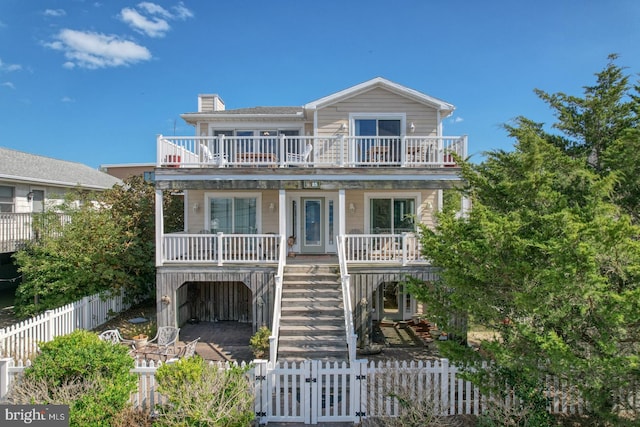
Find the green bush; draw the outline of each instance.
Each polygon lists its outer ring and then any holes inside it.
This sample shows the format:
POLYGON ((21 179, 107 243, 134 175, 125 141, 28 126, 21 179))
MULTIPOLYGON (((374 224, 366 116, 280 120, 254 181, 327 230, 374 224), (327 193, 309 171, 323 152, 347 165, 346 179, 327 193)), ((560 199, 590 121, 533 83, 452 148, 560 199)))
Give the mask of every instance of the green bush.
POLYGON ((250 346, 256 358, 263 358, 268 355, 270 346, 269 341, 269 336, 271 335, 271 331, 267 327, 263 325, 258 330, 250 339, 250 346))
POLYGON ((33 404, 68 404, 70 408, 70 426, 110 426, 113 417, 128 406, 130 394, 137 389, 137 377, 129 372, 134 366, 134 360, 129 356, 127 347, 102 341, 94 333, 78 329, 69 335, 57 337, 52 341, 40 345, 41 351, 34 360, 32 366, 25 370, 23 378, 12 392, 14 403, 33 404), (38 383, 40 391, 31 395, 27 401, 18 402, 20 394, 19 390, 30 386, 38 383))
POLYGON ((155 376, 158 386, 158 391, 168 398, 168 403, 159 407, 159 416, 154 425, 163 426, 211 426, 244 427, 251 425, 254 418, 254 399, 250 382, 246 374, 249 368, 233 367, 226 369, 207 363, 199 355, 172 363, 161 365, 158 369, 155 376))

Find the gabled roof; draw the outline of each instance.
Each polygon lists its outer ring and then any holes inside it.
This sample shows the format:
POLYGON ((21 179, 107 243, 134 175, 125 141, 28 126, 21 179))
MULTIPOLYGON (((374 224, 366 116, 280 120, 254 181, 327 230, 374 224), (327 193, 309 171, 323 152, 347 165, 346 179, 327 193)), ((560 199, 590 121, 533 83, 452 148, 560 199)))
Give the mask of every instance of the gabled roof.
POLYGON ((435 108, 441 112, 441 118, 447 117, 454 111, 455 107, 451 104, 388 80, 381 77, 378 77, 311 102, 306 104, 304 108, 310 110, 315 110, 323 108, 376 88, 382 88, 398 95, 412 99, 415 101, 435 108))
POLYGON ((119 179, 80 163, 55 159, 6 148, 0 146, 0 180, 7 180, 19 182, 26 182, 43 185, 59 186, 71 188, 77 187, 94 190, 102 190, 110 188, 115 184, 122 183, 119 179))

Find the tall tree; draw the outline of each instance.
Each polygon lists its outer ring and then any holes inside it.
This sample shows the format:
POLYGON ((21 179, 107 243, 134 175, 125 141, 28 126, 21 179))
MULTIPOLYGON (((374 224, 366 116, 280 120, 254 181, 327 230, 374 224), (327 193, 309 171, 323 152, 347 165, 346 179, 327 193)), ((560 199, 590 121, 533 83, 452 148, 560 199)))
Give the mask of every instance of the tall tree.
MULTIPOLYGON (((53 208, 66 214, 71 219, 67 222, 45 221, 51 229, 38 240, 14 256, 24 279, 16 293, 16 314, 25 317, 74 301, 97 292, 118 292, 123 288, 127 295, 134 298, 153 294, 155 279, 155 191, 153 185, 144 181, 141 177, 133 177, 103 193, 91 194, 74 193, 69 195, 67 204, 53 208), (79 205, 75 200, 83 200, 79 205)), ((166 193, 162 202, 170 213, 167 223, 170 227, 182 226, 182 200, 166 193)), ((45 216, 53 214, 49 211, 45 216)))
MULTIPOLYGON (((544 403, 542 383, 547 374, 565 378, 578 387, 596 416, 605 421, 615 420, 617 405, 625 405, 617 391, 640 379, 640 246, 637 237, 640 232, 610 199, 613 180, 595 173, 580 160, 572 159, 531 129, 519 132, 514 152, 492 151, 483 165, 463 165, 463 176, 468 185, 466 191, 474 206, 467 217, 461 218, 450 212, 441 213, 435 230, 422 228, 422 243, 427 256, 442 269, 440 282, 433 284, 413 282, 413 292, 427 304, 428 310, 440 324, 447 325, 451 312, 467 311, 474 321, 494 330, 502 339, 483 343, 481 353, 449 341, 442 349, 454 361, 463 362, 484 358, 492 362, 492 374, 500 391, 505 383, 532 385, 519 397, 544 403)), ((483 385, 489 384, 485 375, 483 385)))
POLYGON ((617 140, 623 136, 627 129, 638 127, 638 98, 633 95, 628 76, 624 74, 624 69, 615 63, 618 58, 616 54, 611 54, 607 65, 604 70, 596 74, 596 85, 584 87, 584 96, 580 97, 566 94, 561 92, 551 94, 539 89, 535 90, 539 97, 543 100, 553 109, 558 121, 552 125, 565 136, 552 139, 558 146, 572 156, 585 158, 598 171, 603 170, 602 158, 603 152, 617 140))

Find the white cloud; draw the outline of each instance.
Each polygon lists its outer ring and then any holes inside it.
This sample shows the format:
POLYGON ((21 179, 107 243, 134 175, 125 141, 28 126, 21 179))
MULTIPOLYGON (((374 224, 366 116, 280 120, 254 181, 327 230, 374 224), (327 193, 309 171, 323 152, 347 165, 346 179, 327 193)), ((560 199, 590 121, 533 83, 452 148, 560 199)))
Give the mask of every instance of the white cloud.
POLYGON ((150 2, 141 2, 134 8, 123 8, 120 13, 120 19, 136 31, 151 37, 164 37, 171 28, 168 21, 173 20, 184 20, 193 17, 193 13, 180 2, 178 5, 171 8, 172 12, 157 4, 150 2))
POLYGON ((0 86, 7 87, 15 90, 15 88, 14 83, 6 81, 8 82, 3 82, 0 86))
POLYGON ((53 42, 45 44, 49 48, 62 51, 67 60, 62 67, 70 69, 77 67, 92 69, 126 66, 151 59, 152 56, 148 49, 131 41, 123 39, 117 36, 90 32, 85 32, 68 29, 62 29, 55 37, 53 42))
POLYGON ((180 2, 177 6, 172 7, 172 10, 176 11, 175 12, 175 18, 182 20, 185 20, 194 16, 192 12, 187 8, 186 8, 182 2, 180 2))
POLYGON ((62 9, 46 9, 43 13, 45 16, 58 17, 64 16, 66 15, 66 11, 62 9))
POLYGON ((22 69, 22 66, 18 64, 5 64, 0 58, 0 72, 9 72, 18 71, 22 69))
POLYGON ((66 96, 62 98, 61 97, 61 102, 66 103, 72 103, 76 101, 72 98, 66 96))
POLYGON ((150 37, 163 37, 169 31, 170 27, 166 20, 158 18, 153 18, 149 19, 133 9, 129 8, 123 8, 120 15, 122 21, 126 23, 136 31, 145 34, 150 37))
POLYGON ((450 122, 455 124, 460 123, 464 121, 464 119, 460 117, 454 117, 450 119, 450 122))
POLYGON ((150 2, 142 2, 138 4, 138 8, 143 10, 151 15, 159 15, 170 19, 172 16, 168 11, 161 6, 150 2))

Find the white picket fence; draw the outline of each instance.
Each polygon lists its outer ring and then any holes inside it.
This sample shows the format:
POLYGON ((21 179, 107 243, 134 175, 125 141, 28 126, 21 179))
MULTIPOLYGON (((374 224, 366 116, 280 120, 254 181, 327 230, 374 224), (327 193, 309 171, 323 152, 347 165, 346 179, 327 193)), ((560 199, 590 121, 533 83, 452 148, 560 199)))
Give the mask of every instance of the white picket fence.
MULTIPOLYGON (((247 372, 249 383, 255 385, 255 414, 261 424, 271 422, 292 422, 308 424, 316 424, 322 422, 359 422, 366 417, 398 417, 403 409, 403 398, 413 406, 429 407, 435 413, 446 416, 464 414, 478 415, 495 405, 513 406, 517 403, 512 394, 507 394, 506 399, 483 395, 470 382, 460 378, 458 368, 449 365, 447 358, 425 361, 390 361, 377 363, 359 359, 352 364, 311 360, 295 363, 278 363, 274 366, 266 360, 255 360, 247 372)), ((166 399, 158 392, 155 377, 159 362, 138 360, 131 372, 138 375, 138 390, 131 395, 132 406, 152 411, 156 406, 166 403, 166 399)), ((583 412, 583 404, 576 397, 576 390, 565 383, 550 380, 548 384, 548 410, 552 413, 578 414, 583 412)), ((16 364, 12 358, 0 359, 0 401, 5 397, 11 383, 26 368, 21 361, 16 364)), ((215 367, 226 368, 239 365, 230 363, 211 362, 215 367)))
POLYGON ((0 330, 0 357, 12 357, 18 360, 29 358, 38 351, 38 343, 52 341, 55 337, 68 334, 77 329, 91 330, 101 325, 111 319, 113 315, 129 308, 131 304, 124 302, 124 293, 119 295, 103 299, 100 294, 84 297, 83 299, 52 310, 47 311, 39 315, 15 324, 0 330))

